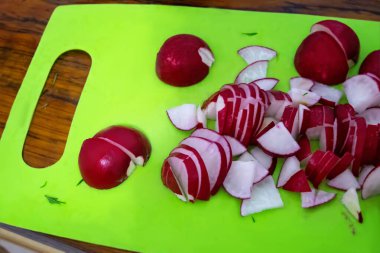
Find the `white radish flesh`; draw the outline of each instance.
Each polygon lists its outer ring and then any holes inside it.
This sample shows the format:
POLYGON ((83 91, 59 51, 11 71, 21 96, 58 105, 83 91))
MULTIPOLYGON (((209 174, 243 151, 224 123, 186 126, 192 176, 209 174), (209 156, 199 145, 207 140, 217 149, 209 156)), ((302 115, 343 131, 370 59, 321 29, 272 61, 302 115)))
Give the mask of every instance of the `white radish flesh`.
POLYGON ((363 222, 363 217, 361 211, 360 205, 359 203, 359 199, 355 188, 349 188, 344 194, 342 197, 341 201, 342 203, 353 216, 361 223, 363 222))
POLYGON ((358 189, 360 188, 360 186, 357 180, 349 169, 346 169, 346 170, 334 178, 329 181, 328 184, 331 187, 341 190, 347 190, 351 188, 358 189))
POLYGON ((239 73, 235 81, 236 84, 240 84, 243 83, 247 84, 259 79, 265 78, 267 74, 268 62, 269 61, 256 61, 245 68, 239 73))
POLYGON ((380 124, 380 108, 370 108, 361 113, 359 116, 363 117, 366 121, 368 125, 375 125, 380 124))
POLYGON ((258 46, 248 46, 238 50, 238 54, 245 60, 247 64, 251 64, 257 61, 266 60, 268 61, 276 57, 277 53, 272 49, 266 47, 258 46))
POLYGON ((321 97, 321 101, 322 103, 326 101, 327 105, 334 105, 338 104, 343 94, 340 90, 333 88, 333 87, 318 83, 316 83, 312 86, 311 91, 315 93, 321 97))
POLYGON ((330 201, 336 197, 336 195, 335 193, 325 192, 326 191, 312 189, 312 191, 310 192, 303 192, 301 193, 302 207, 305 208, 309 208, 324 204, 330 201))
POLYGON ((231 165, 230 169, 223 183, 224 188, 228 193, 234 197, 241 199, 246 199, 250 198, 251 192, 251 188, 253 184, 255 177, 255 165, 253 161, 234 161, 231 165))
POLYGON ((190 130, 196 127, 197 123, 198 123, 197 118, 197 106, 193 104, 185 104, 178 106, 167 110, 167 114, 170 120, 175 127, 180 130, 190 130))
POLYGON ((208 66, 210 68, 215 60, 213 55, 211 51, 207 48, 204 48, 202 47, 198 49, 198 52, 201 58, 202 62, 208 66))
POLYGON ((231 148, 232 154, 233 156, 237 156, 242 154, 243 153, 247 151, 246 147, 242 144, 236 139, 233 137, 226 135, 225 134, 225 138, 229 144, 231 148))
POLYGON ((367 175, 367 176, 364 181, 362 188, 362 198, 365 199, 380 194, 380 166, 375 168, 367 175))
POLYGON ((268 91, 266 90, 271 90, 276 86, 279 81, 278 79, 274 78, 262 78, 264 79, 259 79, 254 81, 256 85, 260 87, 263 90, 268 91))
POLYGON ((292 78, 291 78, 289 82, 290 82, 290 87, 291 89, 295 88, 296 89, 300 89, 305 91, 309 91, 312 87, 314 85, 314 81, 311 80, 311 79, 300 77, 294 77, 292 78))
POLYGON ((282 167, 278 180, 277 187, 281 187, 285 185, 292 176, 300 170, 300 161, 294 156, 293 156, 286 159, 282 167))
POLYGON ((313 92, 299 89, 295 88, 292 88, 288 93, 290 96, 292 100, 294 105, 302 104, 307 106, 311 106, 315 104, 319 101, 321 97, 317 94, 313 92))

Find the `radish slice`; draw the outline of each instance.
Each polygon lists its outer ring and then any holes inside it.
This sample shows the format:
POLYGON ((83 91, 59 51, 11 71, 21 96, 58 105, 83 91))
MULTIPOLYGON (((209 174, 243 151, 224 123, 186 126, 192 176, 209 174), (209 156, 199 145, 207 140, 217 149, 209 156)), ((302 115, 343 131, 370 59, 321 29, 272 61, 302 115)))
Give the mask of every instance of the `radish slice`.
POLYGON ((188 197, 184 192, 184 191, 177 178, 174 174, 170 165, 168 162, 167 158, 164 162, 162 172, 162 179, 165 185, 181 200, 186 202, 187 200, 188 202, 188 197))
POLYGON ((341 201, 342 203, 353 216, 361 223, 363 222, 363 218, 359 202, 359 199, 356 191, 355 188, 351 188, 347 190, 342 197, 341 201))
POLYGON ((207 127, 207 123, 206 114, 201 108, 202 107, 198 106, 197 111, 197 123, 198 121, 197 126, 200 128, 205 128, 207 127))
POLYGON ((307 180, 307 178, 304 170, 300 170, 292 176, 286 183, 282 188, 285 190, 295 192, 309 192, 312 190, 311 189, 307 180))
POLYGON ((266 177, 269 175, 269 170, 268 170, 260 163, 255 159, 254 158, 253 162, 255 165, 255 178, 253 184, 255 184, 261 181, 266 177))
POLYGON ((290 79, 290 88, 293 89, 300 89, 305 91, 309 91, 312 87, 314 85, 314 81, 310 79, 301 77, 294 77, 290 79))
POLYGON ((365 180, 368 175, 375 167, 374 165, 366 165, 365 167, 364 165, 360 173, 358 180, 359 186, 360 184, 361 188, 365 180))
POLYGON ((190 175, 188 175, 189 169, 190 171, 190 166, 185 164, 183 159, 181 159, 177 157, 169 157, 167 160, 178 184, 182 194, 186 199, 190 200, 194 200, 194 195, 191 195, 191 193, 189 193, 189 186, 193 186, 195 185, 189 182, 190 175))
POLYGON ((345 152, 345 153, 341 158, 340 156, 339 160, 335 165, 328 175, 327 177, 328 179, 332 179, 336 177, 340 174, 347 169, 352 162, 354 158, 349 152, 345 152))
POLYGON ((311 145, 309 139, 306 137, 308 136, 301 136, 301 137, 298 142, 298 143, 300 146, 300 150, 295 154, 297 158, 301 163, 306 164, 310 158, 312 154, 311 149, 311 145))
POLYGON ((300 134, 304 134, 308 126, 309 119, 310 115, 310 109, 307 107, 301 104, 300 104, 298 108, 298 120, 299 126, 298 126, 300 134))
POLYGON ((311 87, 311 91, 315 93, 321 97, 320 101, 323 105, 324 104, 331 106, 334 106, 339 103, 339 101, 341 98, 343 94, 341 91, 330 86, 325 85, 320 83, 316 83, 311 87))
POLYGON ((239 141, 232 137, 227 135, 224 135, 225 138, 229 144, 231 148, 232 154, 233 156, 237 156, 242 154, 243 153, 247 151, 246 147, 242 145, 239 141))
POLYGON ((354 108, 357 113, 363 113, 367 108, 375 106, 380 104, 380 94, 379 87, 376 81, 372 78, 367 75, 357 75, 346 80, 343 84, 344 90, 346 94, 349 104, 354 108))
POLYGON ((280 91, 276 91, 272 90, 267 92, 270 102, 270 104, 265 113, 266 118, 267 117, 273 117, 277 120, 281 120, 280 119, 286 106, 292 105, 292 101, 289 95, 286 93, 280 91))
POLYGON ((266 169, 269 171, 269 174, 273 174, 273 172, 277 164, 277 158, 275 158, 267 154, 261 149, 259 147, 255 147, 255 148, 251 150, 251 153, 254 158, 266 169))
POLYGON ((299 89, 295 88, 291 88, 291 89, 288 93, 290 96, 292 100, 294 105, 302 104, 307 106, 311 106, 315 104, 319 101, 321 97, 317 94, 313 92, 299 89))
POLYGON ((238 161, 255 161, 256 159, 248 152, 244 152, 238 159, 238 161))
POLYGON ((336 197, 336 195, 335 193, 325 192, 326 191, 312 189, 312 191, 310 192, 303 192, 301 193, 302 207, 305 208, 315 207, 316 206, 321 205, 330 201, 336 197))
POLYGON ((193 104, 185 104, 178 106, 167 110, 167 114, 171 122, 177 129, 186 131, 195 128, 198 122, 197 119, 197 106, 193 104))
POLYGON ((380 166, 375 168, 368 174, 363 183, 362 190, 362 198, 365 199, 380 194, 380 166))
POLYGON ((208 48, 200 47, 198 50, 198 52, 201 58, 202 62, 208 66, 209 67, 211 67, 214 61, 215 61, 214 57, 212 53, 208 48))
POLYGON ((266 132, 257 139, 258 143, 265 152, 269 154, 281 157, 288 157, 293 155, 301 148, 298 144, 293 138, 282 122, 280 122, 266 132))
POLYGON ((268 62, 269 61, 264 60, 262 61, 257 61, 249 65, 240 72, 237 77, 235 81, 236 84, 245 83, 245 84, 250 83, 258 79, 260 79, 265 78, 267 74, 268 62))
POLYGON ((292 106, 287 106, 284 111, 280 121, 284 123, 285 126, 294 138, 299 134, 299 125, 298 110, 299 109, 292 106))
POLYGON ((254 81, 256 85, 260 87, 263 90, 268 91, 266 90, 271 90, 276 86, 279 81, 278 79, 274 78, 262 78, 264 79, 259 79, 254 81))
POLYGON ((368 125, 375 125, 380 124, 380 108, 370 108, 360 114, 359 116, 364 118, 366 121, 368 125))
POLYGON ((228 193, 234 197, 241 199, 246 199, 250 198, 251 194, 251 188, 255 179, 255 163, 252 161, 234 161, 231 165, 230 169, 223 183, 224 188, 228 193))
POLYGON ((347 169, 346 170, 328 182, 328 185, 331 187, 341 190, 347 190, 351 188, 358 189, 360 188, 360 186, 358 182, 352 173, 351 170, 347 169))
POLYGON ((282 167, 278 180, 277 187, 281 187, 284 186, 291 177, 300 170, 300 161, 294 156, 293 156, 286 159, 282 167))
POLYGON ((241 210, 241 216, 245 216, 264 211, 270 209, 283 207, 284 205, 278 190, 276 187, 272 176, 268 176, 260 182, 253 185, 251 193, 251 198, 242 201, 241 210))
POLYGON ((277 52, 272 49, 266 47, 258 46, 248 46, 238 50, 238 54, 248 63, 246 64, 251 64, 257 61, 261 61, 264 60, 268 61, 276 57, 277 53, 277 52))
POLYGON ((223 97, 222 96, 218 96, 216 103, 216 117, 215 130, 220 133, 223 132, 224 128, 224 125, 226 118, 227 111, 225 102, 223 97))

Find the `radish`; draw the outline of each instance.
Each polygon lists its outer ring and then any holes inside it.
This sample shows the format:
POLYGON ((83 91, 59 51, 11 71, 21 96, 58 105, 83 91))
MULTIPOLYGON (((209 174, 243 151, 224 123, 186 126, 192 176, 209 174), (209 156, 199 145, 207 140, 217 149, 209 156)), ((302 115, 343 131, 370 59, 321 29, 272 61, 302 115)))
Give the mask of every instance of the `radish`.
POLYGON ((346 95, 349 103, 354 109, 358 113, 364 112, 367 108, 375 106, 380 104, 380 94, 379 83, 368 75, 357 75, 346 80, 343 84, 346 95))
MULTIPOLYGON (((184 104, 179 106, 171 108, 167 110, 167 114, 171 122, 177 129, 186 131, 189 130, 194 129, 197 125, 199 121, 198 122, 198 117, 197 106, 193 104, 184 104)), ((203 117, 200 114, 199 117, 203 117)))
POLYGON ((268 170, 270 175, 272 175, 276 167, 277 163, 277 158, 271 156, 267 154, 261 149, 258 147, 256 147, 252 149, 250 153, 254 158, 255 159, 267 170, 268 170))
POLYGON ((241 208, 241 216, 245 216, 264 211, 265 210, 276 208, 280 208, 284 206, 284 205, 278 190, 275 185, 273 178, 270 176, 268 176, 259 183, 253 185, 251 193, 251 197, 242 201, 241 208))
POLYGON ((164 42, 157 55, 156 64, 156 73, 160 80, 168 84, 181 87, 184 86, 189 86, 197 83, 203 80, 208 74, 210 68, 214 61, 214 57, 209 47, 203 40, 196 36, 188 34, 180 34, 171 37, 164 42))
POLYGON ((272 90, 267 92, 270 102, 270 104, 265 113, 266 118, 267 117, 273 117, 277 120, 281 120, 280 119, 286 106, 291 105, 292 105, 292 101, 289 95, 286 93, 279 91, 272 90))
POLYGON ((362 198, 365 199, 369 198, 376 195, 380 194, 380 166, 379 166, 375 168, 370 172, 368 174, 364 180, 362 187, 362 198))
POLYGON ((359 39, 355 32, 348 26, 341 22, 334 20, 323 20, 313 25, 311 29, 311 33, 320 32, 324 32, 328 34, 333 37, 340 46, 344 52, 349 66, 352 67, 358 60, 360 48, 360 44, 359 39))
POLYGON ((364 118, 366 121, 368 125, 375 125, 380 124, 380 108, 370 108, 361 113, 359 116, 364 118))
POLYGON ((321 98, 319 95, 313 92, 299 89, 295 88, 291 88, 291 89, 288 93, 290 96, 292 100, 294 105, 302 104, 307 106, 311 106, 317 103, 321 98))
POLYGON ((331 187, 341 190, 347 190, 351 188, 358 189, 360 188, 360 186, 358 182, 352 173, 351 170, 347 169, 345 171, 340 174, 329 181, 328 184, 331 187))
POLYGON ((363 222, 363 218, 359 202, 359 199, 356 191, 355 188, 351 188, 347 190, 342 197, 341 201, 342 203, 353 216, 361 223, 363 222))
POLYGON ((207 126, 207 121, 206 112, 202 110, 200 106, 198 106, 197 109, 197 123, 196 127, 199 128, 206 128, 207 126))
POLYGON ((360 117, 357 117, 353 119, 353 123, 356 128, 354 139, 351 151, 351 153, 354 157, 353 164, 352 162, 351 169, 352 171, 355 176, 359 176, 360 172, 360 167, 364 151, 366 135, 366 124, 365 119, 360 117))
POLYGON ((345 105, 337 105, 335 108, 335 113, 337 120, 337 141, 336 145, 335 150, 336 153, 340 154, 348 132, 349 130, 349 126, 351 118, 353 118, 355 114, 355 112, 352 106, 348 104, 343 104, 345 105))
POLYGON ((201 107, 204 111, 206 115, 207 118, 212 120, 216 120, 216 102, 219 95, 219 91, 218 91, 214 93, 208 98, 208 99, 204 101, 201 107))
POLYGON ((310 79, 301 77, 295 77, 291 78, 289 82, 290 82, 290 88, 293 89, 301 89, 299 90, 309 91, 312 87, 314 85, 314 81, 310 79))
POLYGON ((335 39, 325 32, 314 32, 305 39, 298 48, 294 60, 295 68, 302 77, 308 78, 317 82, 329 85, 337 84, 343 82, 346 78, 349 69, 345 53, 335 39))
POLYGON ((254 81, 255 84, 261 88, 261 89, 266 91, 269 90, 273 89, 277 84, 279 81, 278 79, 274 78, 261 78, 263 79, 258 79, 254 81))
POLYGON ((354 159, 350 152, 345 152, 343 156, 339 158, 339 160, 332 169, 328 175, 327 178, 331 180, 332 179, 336 177, 348 168, 354 159))
POLYGON ((215 130, 220 133, 223 133, 227 115, 226 99, 221 95, 219 95, 217 99, 215 109, 216 107, 216 117, 215 130))
POLYGON ((239 141, 232 137, 227 135, 224 135, 225 138, 229 144, 231 148, 232 154, 233 156, 237 156, 242 154, 243 153, 247 151, 246 147, 239 142, 239 141))
POLYGON ((359 185, 362 187, 365 180, 368 175, 375 167, 374 165, 364 165, 362 169, 359 176, 358 181, 359 185))
POLYGON ((380 50, 376 50, 367 55, 367 56, 362 63, 360 67, 359 74, 371 74, 380 79, 380 50))
POLYGON ((298 108, 298 113, 299 131, 302 135, 303 134, 305 133, 307 128, 308 128, 308 123, 310 120, 310 114, 311 112, 309 108, 301 104, 300 104, 298 108))
POLYGON ((282 188, 285 190, 295 192, 309 192, 312 190, 311 189, 308 183, 306 175, 304 170, 300 170, 293 175, 292 175, 286 183, 282 188))
POLYGON ((238 50, 238 54, 245 60, 247 64, 251 64, 257 61, 266 60, 268 61, 276 57, 277 53, 277 52, 272 49, 266 47, 258 46, 248 46, 238 50))
POLYGON ((257 141, 261 148, 268 154, 277 156, 282 157, 288 157, 294 155, 300 148, 297 142, 293 138, 282 122, 280 122, 266 132, 257 139, 257 141))
POLYGON ((234 197, 242 199, 249 199, 251 195, 251 188, 255 179, 255 163, 252 161, 233 161, 231 165, 230 169, 223 183, 224 188, 228 193, 234 197))
POLYGON ((254 161, 256 160, 249 152, 245 152, 239 156, 238 161, 254 161))
POLYGON ((188 199, 187 195, 184 193, 182 188, 180 188, 178 180, 174 174, 170 165, 166 159, 163 164, 162 169, 161 177, 164 184, 167 187, 181 200, 186 202, 188 199))
POLYGON ((334 106, 339 103, 340 100, 343 94, 340 90, 334 88, 320 83, 315 83, 310 90, 321 97, 319 102, 326 105, 330 106, 334 106))
POLYGON ((300 168, 300 161, 294 156, 293 156, 286 159, 282 167, 278 180, 277 187, 282 187, 287 190, 298 192, 311 191, 311 190, 307 182, 307 179, 305 173, 300 168))
POLYGON ((241 71, 238 75, 235 81, 236 84, 245 83, 250 83, 253 81, 260 79, 265 78, 267 74, 268 62, 269 61, 263 60, 259 61, 256 61, 250 64, 241 71))
POLYGON ((336 194, 334 193, 327 192, 320 190, 311 189, 311 191, 309 192, 303 192, 301 193, 302 207, 305 208, 309 208, 324 204, 332 200, 336 197, 336 194))
POLYGON ((300 149, 295 155, 299 161, 303 164, 307 164, 307 163, 310 158, 312 154, 311 149, 311 145, 309 139, 307 138, 308 137, 304 135, 299 138, 298 143, 300 147, 300 149))
POLYGON ((263 122, 258 132, 259 133, 264 129, 267 127, 268 127, 269 124, 277 124, 278 122, 275 118, 269 117, 265 117, 263 120, 263 122))
POLYGON ((293 138, 297 138, 296 137, 299 133, 299 125, 298 112, 298 108, 296 108, 292 106, 287 106, 285 109, 280 121, 284 123, 284 125, 288 130, 291 134, 293 138))

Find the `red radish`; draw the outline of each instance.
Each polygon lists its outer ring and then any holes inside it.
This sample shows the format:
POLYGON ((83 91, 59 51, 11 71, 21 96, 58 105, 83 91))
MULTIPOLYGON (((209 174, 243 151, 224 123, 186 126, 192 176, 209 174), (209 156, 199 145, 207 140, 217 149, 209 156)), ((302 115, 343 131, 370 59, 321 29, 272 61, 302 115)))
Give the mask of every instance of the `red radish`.
POLYGON ((277 120, 281 120, 280 119, 286 106, 291 105, 292 105, 292 101, 289 95, 286 93, 280 91, 270 90, 272 91, 267 91, 268 97, 269 95, 270 104, 265 113, 266 118, 267 117, 273 117, 277 120))
POLYGON ((238 54, 245 60, 247 64, 251 64, 257 61, 266 60, 268 61, 276 57, 277 53, 272 49, 266 47, 258 46, 248 46, 238 50, 238 54))
POLYGON ((380 166, 379 166, 375 168, 370 172, 369 172, 363 183, 362 188, 362 198, 365 199, 369 198, 376 195, 380 194, 380 166))
POLYGON ((302 205, 303 208, 309 208, 324 204, 332 200, 336 197, 336 194, 335 193, 325 192, 326 191, 312 189, 311 192, 303 192, 301 193, 302 205))
POLYGON ((242 199, 246 199, 250 198, 251 194, 251 188, 255 179, 255 163, 252 161, 233 161, 230 169, 223 183, 224 188, 228 193, 234 197, 242 199))
POLYGON ((349 66, 352 67, 358 60, 360 48, 360 44, 359 39, 355 32, 348 26, 341 22, 334 20, 323 20, 313 25, 311 29, 311 33, 318 32, 325 32, 334 38, 341 47, 345 53, 349 66))
POLYGON ((115 187, 122 183, 127 177, 127 172, 133 170, 135 166, 128 155, 124 153, 121 149, 99 138, 92 138, 84 141, 81 148, 79 156, 79 167, 83 180, 90 186, 97 189, 107 189, 115 187))
POLYGON ((116 146, 129 156, 134 163, 141 166, 145 164, 148 160, 150 156, 151 152, 151 145, 147 138, 140 130, 134 129, 130 127, 118 126, 111 126, 101 131, 94 136, 94 138, 100 138, 116 146))
POLYGON ((359 199, 356 191, 355 188, 351 188, 347 190, 342 197, 341 201, 342 203, 353 216, 361 223, 363 222, 363 218, 359 202, 359 199))
POLYGON ((345 53, 335 39, 325 32, 316 32, 309 35, 301 44, 298 48, 294 60, 295 66, 300 76, 311 79, 315 81, 329 85, 337 84, 343 82, 346 78, 349 69, 345 53))
POLYGON ((363 167, 361 171, 358 179, 358 184, 359 182, 360 187, 362 187, 365 180, 368 175, 375 167, 374 165, 367 165, 363 166, 363 167))
POLYGON ((317 169, 314 174, 310 177, 308 177, 312 182, 314 187, 317 188, 320 184, 327 176, 332 170, 334 167, 339 161, 339 157, 336 156, 333 152, 329 151, 327 151, 324 156, 321 160, 317 169))
POLYGON ((265 152, 269 154, 281 157, 288 157, 294 155, 300 148, 297 142, 293 138, 282 122, 280 122, 266 132, 257 139, 258 143, 265 152))
POLYGON ((272 175, 276 167, 277 163, 277 158, 271 156, 267 154, 261 149, 259 147, 255 147, 255 148, 251 150, 251 153, 254 158, 266 169, 268 170, 270 175, 272 175))
POLYGON ((299 171, 300 171, 300 161, 294 156, 290 157, 289 157, 285 160, 281 170, 280 174, 278 178, 277 187, 281 187, 285 185, 291 177, 299 171))
POLYGON ((311 106, 315 104, 319 101, 321 97, 317 94, 313 92, 299 89, 295 88, 292 88, 288 93, 290 96, 292 100, 294 105, 302 104, 307 106, 311 106))
POLYGON ((359 116, 364 118, 366 121, 368 125, 375 125, 380 124, 380 108, 370 108, 360 114, 359 116))
POLYGON ((349 126, 351 118, 353 118, 355 114, 355 112, 352 106, 348 104, 343 104, 345 105, 337 105, 335 108, 335 114, 337 118, 337 143, 335 148, 335 152, 340 153, 341 150, 346 138, 347 134, 349 130, 349 126))
POLYGON ((259 133, 264 129, 267 127, 268 127, 269 124, 277 124, 278 122, 277 120, 271 117, 265 117, 263 120, 263 122, 258 132, 259 133))
POLYGON ((189 130, 193 129, 197 126, 198 122, 198 119, 197 106, 193 104, 184 104, 179 106, 171 108, 167 110, 167 114, 171 122, 177 129, 186 131, 189 130))
POLYGON ((310 140, 319 139, 322 132, 324 128, 322 127, 330 125, 333 126, 334 122, 334 112, 331 108, 321 105, 317 105, 310 108, 309 118, 309 122, 307 124, 306 134, 310 140))
POLYGON ((309 179, 311 180, 312 179, 316 176, 317 172, 322 160, 325 155, 325 152, 318 150, 316 150, 312 155, 309 160, 305 169, 306 174, 309 179))
POLYGON ((341 98, 343 94, 340 90, 334 88, 320 83, 315 83, 310 90, 321 97, 320 101, 319 102, 326 105, 330 106, 334 106, 339 103, 339 101, 341 98))
POLYGON ((345 152, 343 156, 339 158, 339 160, 335 165, 330 172, 327 177, 328 179, 332 179, 336 177, 348 168, 352 162, 354 158, 351 154, 350 152, 345 152))
POLYGON ((312 87, 314 85, 314 81, 310 79, 301 77, 294 77, 290 79, 290 88, 293 89, 298 89, 306 91, 309 91, 312 87))
POLYGON ((358 182, 352 173, 351 170, 347 169, 345 171, 340 174, 329 181, 328 184, 331 187, 341 190, 347 190, 351 188, 358 189, 360 188, 360 186, 358 182))
POLYGON ((310 114, 311 112, 309 108, 301 104, 300 104, 298 108, 298 113, 299 131, 302 135, 303 134, 305 133, 307 128, 308 128, 308 124, 310 120, 310 114))
POLYGON ((378 78, 379 80, 380 78, 380 50, 376 50, 367 55, 367 56, 362 63, 360 67, 359 74, 372 74, 378 78))
POLYGON ((311 189, 308 183, 306 175, 304 170, 300 170, 292 176, 286 183, 282 188, 285 190, 295 192, 309 192, 312 190, 311 189))
POLYGON ((366 109, 380 104, 380 87, 379 83, 368 75, 357 75, 346 80, 343 84, 346 95, 349 103, 354 109, 358 113, 363 113, 366 109))
POLYGON ((165 186, 169 188, 177 197, 183 201, 188 201, 187 197, 185 193, 182 192, 184 191, 180 188, 178 180, 175 175, 174 175, 170 166, 167 160, 168 159, 166 159, 163 164, 162 169, 162 180, 165 186))
POLYGON ((231 148, 232 154, 233 156, 237 156, 242 154, 243 153, 247 151, 246 147, 239 142, 239 141, 232 137, 227 135, 224 135, 225 138, 229 144, 231 148))
POLYGON ((327 125, 322 128, 322 129, 320 137, 320 144, 319 146, 321 151, 333 151, 334 149, 334 144, 335 146, 337 136, 336 135, 336 127, 327 125))
POLYGON ((261 61, 257 61, 253 63, 252 63, 243 69, 238 75, 235 81, 236 84, 245 83, 250 83, 253 81, 260 79, 265 78, 267 74, 268 62, 269 61, 263 60, 261 61))
POLYGON ((361 159, 360 164, 371 164, 376 162, 377 158, 378 141, 379 143, 380 133, 378 125, 367 125, 365 136, 363 151, 364 151, 361 159))
POLYGON ((296 108, 292 106, 287 106, 284 111, 284 112, 280 121, 283 122, 285 127, 286 127, 293 137, 294 139, 299 133, 299 125, 298 112, 298 108, 296 108))
POLYGON ((304 135, 303 137, 302 135, 298 141, 298 143, 300 147, 300 149, 295 155, 300 162, 304 164, 306 164, 310 158, 312 154, 311 149, 311 145, 309 139, 304 135))
POLYGON ((353 123, 355 123, 356 129, 353 145, 351 150, 351 154, 354 156, 354 160, 351 166, 352 171, 355 176, 359 176, 360 172, 360 167, 364 151, 366 135, 366 124, 365 119, 360 117, 357 117, 353 119, 353 123))
POLYGON ((206 128, 207 126, 207 120, 205 111, 202 110, 200 106, 198 106, 197 109, 197 126, 195 127, 200 128, 206 128))
POLYGON ((270 176, 268 176, 258 183, 253 185, 251 193, 251 198, 243 200, 241 206, 241 216, 245 216, 264 211, 265 210, 276 208, 280 208, 284 206, 284 205, 278 190, 275 185, 273 178, 270 176))
POLYGON ((254 83, 261 88, 261 89, 266 91, 269 90, 273 89, 277 84, 279 81, 278 79, 274 78, 264 78, 256 80, 255 79, 254 83))
POLYGON ((223 133, 227 115, 227 110, 225 98, 222 97, 224 96, 219 95, 217 99, 216 106, 216 117, 215 130, 220 133, 223 133))
POLYGON ((216 120, 216 102, 219 95, 219 91, 218 91, 214 93, 205 101, 204 102, 201 107, 203 109, 205 113, 207 118, 212 120, 216 120))
POLYGON ((214 57, 209 47, 203 40, 196 36, 188 34, 180 34, 171 37, 164 42, 157 55, 156 64, 156 72, 160 80, 168 84, 175 86, 189 86, 197 83, 203 80, 209 74, 209 69, 214 61, 214 57))

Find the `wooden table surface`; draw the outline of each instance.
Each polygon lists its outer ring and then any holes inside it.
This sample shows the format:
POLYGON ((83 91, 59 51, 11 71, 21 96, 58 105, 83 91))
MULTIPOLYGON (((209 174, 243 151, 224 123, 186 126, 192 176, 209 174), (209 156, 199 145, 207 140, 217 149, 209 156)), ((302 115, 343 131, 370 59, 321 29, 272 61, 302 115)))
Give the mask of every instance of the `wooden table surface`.
MULTIPOLYGON (((63 152, 66 139, 74 112, 83 86, 85 82, 91 62, 89 57, 79 52, 71 51, 61 56, 53 66, 43 92, 38 103, 24 146, 23 157, 26 162, 33 167, 40 168, 46 167, 58 161, 63 152)), ((12 104, 50 16, 56 6, 66 4, 101 3, 111 3, 117 1, 73 0, 0 0, 0 138, 6 123, 12 104)), ((288 1, 260 0, 184 0, 180 1, 170 0, 132 0, 130 1, 118 1, 118 3, 175 4, 194 6, 213 7, 236 9, 247 9, 251 10, 310 14, 372 20, 380 21, 380 0, 357 1, 351 0, 292 0, 288 1)), ((88 252, 129 252, 121 250, 50 236, 56 239, 88 252)))

